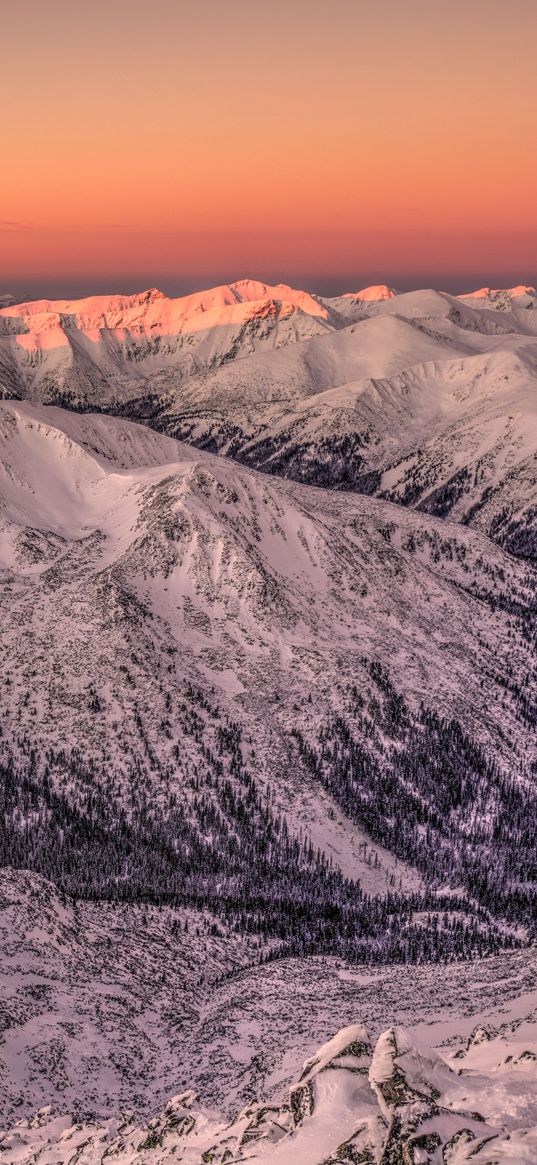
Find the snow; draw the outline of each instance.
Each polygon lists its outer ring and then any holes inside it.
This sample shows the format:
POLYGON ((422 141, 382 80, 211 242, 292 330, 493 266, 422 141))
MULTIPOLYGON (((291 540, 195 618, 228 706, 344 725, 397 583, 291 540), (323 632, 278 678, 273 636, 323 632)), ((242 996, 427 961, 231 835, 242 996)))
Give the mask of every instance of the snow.
MULTIPOLYGON (((537 504, 537 314, 534 288, 484 289, 458 297, 430 289, 396 295, 383 284, 328 299, 288 287, 246 279, 175 300, 154 289, 134 295, 2 305, 0 311, 0 483, 0 559, 4 616, 0 652, 4 747, 27 735, 38 749, 83 747, 122 796, 137 765, 155 801, 164 791, 143 750, 149 746, 181 804, 189 808, 188 769, 199 761, 196 743, 182 730, 179 709, 192 685, 241 727, 245 760, 294 833, 306 836, 371 895, 420 888, 421 875, 359 830, 301 764, 290 733, 297 727, 307 741, 337 715, 352 716, 351 690, 371 698, 371 676, 363 660, 381 661, 413 710, 423 702, 457 718, 504 771, 523 775, 534 756, 534 728, 519 713, 512 686, 535 698, 534 649, 511 625, 509 605, 534 601, 535 570, 495 544, 506 518, 525 522, 537 504), (362 471, 377 473, 376 497, 319 488, 256 472, 296 449, 300 466, 314 466, 326 444, 353 438, 362 471), (162 432, 99 412, 128 410, 142 419, 148 396, 162 432), (192 447, 204 441, 251 462, 254 468, 192 447), (88 682, 98 689, 101 713, 88 709, 88 682), (431 510, 451 487, 448 512, 431 510), (191 445, 173 439, 191 423, 191 445), (82 405, 78 414, 53 403, 82 405)), ((398 1121, 408 1140, 418 1126, 457 1161, 536 1161, 537 974, 534 950, 447 967, 353 967, 329 956, 258 964, 259 950, 247 936, 212 934, 209 915, 173 913, 65 902, 37 876, 3 871, 0 880, 4 910, 2 976, 6 999, 0 1069, 7 1125, 22 1119, 1 1145, 7 1162, 97 1165, 105 1152, 130 1165, 174 1158, 195 1165, 216 1158, 316 1165, 341 1158, 340 1147, 377 1162, 398 1121), (295 1120, 298 1097, 310 1111, 295 1120), (369 1065, 368 1030, 376 1047, 369 1065)))
POLYGON ((182 333, 208 332, 213 328, 235 327, 275 310, 284 317, 296 311, 324 320, 328 318, 328 312, 321 302, 308 294, 281 284, 273 287, 250 280, 245 280, 235 284, 227 285, 175 299, 169 299, 155 289, 132 296, 95 296, 80 300, 36 301, 0 307, 0 320, 13 321, 21 328, 16 341, 28 351, 52 349, 69 345, 71 332, 74 328, 94 343, 101 343, 103 331, 113 330, 121 340, 129 336, 173 336, 182 333))
POLYGON ((247 279, 172 300, 153 289, 133 296, 98 296, 76 301, 39 301, 0 308, 0 394, 28 397, 36 401, 69 400, 113 411, 138 405, 149 394, 161 429, 245 458, 250 464, 292 474, 294 452, 303 473, 310 463, 313 482, 316 462, 326 442, 358 441, 349 463, 380 476, 379 492, 387 491, 400 503, 411 480, 413 504, 427 503, 435 490, 449 489, 450 478, 461 469, 468 472, 452 508, 455 520, 468 520, 489 533, 505 513, 530 517, 537 495, 534 469, 537 302, 532 288, 486 289, 458 297, 429 288, 395 295, 383 284, 327 300, 284 285, 247 279))
MULTIPOLYGON (((261 1104, 252 1097, 232 1119, 205 1105, 192 1088, 172 1096, 161 1112, 142 1125, 132 1111, 117 1110, 115 1115, 70 1116, 62 1106, 48 1105, 7 1125, 0 1141, 3 1159, 10 1165, 30 1163, 66 1165, 75 1158, 84 1165, 93 1165, 112 1156, 123 1165, 158 1162, 172 1157, 185 1165, 253 1159, 271 1165, 326 1165, 327 1161, 363 1160, 378 1164, 387 1160, 419 1159, 408 1155, 427 1138, 433 1153, 429 1161, 475 1162, 532 1161, 537 1137, 537 1076, 527 1068, 534 1052, 513 1037, 513 1031, 498 1038, 493 1029, 484 1029, 456 1051, 441 1054, 420 1041, 411 1029, 394 1026, 380 1031, 373 1050, 364 1024, 353 1021, 322 1044, 296 1073, 287 1096, 281 1085, 279 1096, 261 1104)), ((273 1034, 258 1020, 243 1021, 236 1034, 257 1040, 259 1066, 268 1053, 267 1037, 273 1034)), ((193 1047, 211 1058, 213 1078, 223 1075, 214 1034, 209 1028, 199 1034, 193 1047)), ((516 965, 516 956, 503 956, 503 974, 495 985, 499 1014, 502 1010, 502 981, 516 965)), ((418 1016, 421 1005, 420 978, 432 972, 424 967, 414 971, 413 1006, 418 1016)), ((452 1039, 465 1001, 464 993, 452 995, 452 1039)), ((244 1045, 240 1042, 232 1049, 236 1074, 244 1073, 244 1045)), ((317 985, 316 1004, 330 1008, 333 1001, 321 979, 317 985)), ((302 968, 300 960, 288 963, 288 977, 280 977, 281 985, 293 986, 292 972, 302 968)), ((445 971, 471 981, 472 965, 445 971)), ((256 1014, 242 986, 243 1014, 256 1014)), ((382 987, 375 992, 379 1010, 386 1001, 382 987)), ((312 1016, 304 1013, 303 1019, 312 1039, 312 1016)), ((395 984, 399 972, 405 977, 405 968, 391 970, 395 984)), ((259 967, 248 974, 267 975, 259 967)))
POLYGON ((314 1056, 305 1063, 300 1079, 300 1086, 303 1087, 314 1079, 330 1065, 332 1061, 337 1061, 339 1066, 348 1067, 352 1070, 360 1070, 365 1052, 369 1051, 369 1035, 362 1024, 352 1024, 340 1030, 334 1037, 318 1048, 314 1056), (353 1048, 353 1044, 359 1046, 359 1051, 353 1048))
MULTIPOLYGON (((144 755, 135 718, 136 701, 142 699, 146 732, 163 763, 170 764, 170 751, 177 742, 187 757, 195 755, 176 722, 170 743, 160 730, 168 696, 175 709, 187 683, 214 693, 231 719, 240 721, 255 753, 256 778, 271 791, 294 828, 303 828, 349 877, 357 877, 369 893, 419 887, 421 877, 351 824, 328 794, 300 767, 289 745, 289 728, 297 725, 307 739, 332 713, 346 712, 352 685, 367 694, 371 684, 362 657, 384 660, 396 686, 416 706, 433 693, 438 705, 459 717, 504 763, 511 763, 506 740, 516 739, 517 750, 532 749, 532 736, 506 702, 502 678, 481 683, 484 674, 526 677, 530 669, 528 644, 513 641, 501 611, 485 613, 474 592, 494 584, 499 596, 528 588, 527 570, 474 531, 368 497, 307 488, 248 470, 130 422, 22 402, 0 401, 0 564, 4 573, 6 614, 0 668, 4 681, 4 713, 13 738, 25 731, 49 748, 84 739, 86 752, 108 766, 119 789, 129 760, 144 755), (125 593, 153 615, 142 625, 125 622, 121 600, 125 593), (87 706, 88 662, 92 681, 103 695, 105 710, 97 719, 87 706), (135 677, 136 689, 125 679, 125 669, 135 677), (163 647, 175 648, 173 666, 163 647), (500 742, 497 723, 506 731, 500 742)), ((185 780, 175 764, 174 789, 182 794, 185 780)))
POLYGON ((394 289, 384 284, 372 285, 355 292, 346 292, 342 298, 351 298, 367 302, 377 302, 393 298, 397 293, 394 289))
POLYGON ((535 288, 525 285, 519 285, 508 289, 502 289, 485 287, 470 293, 465 293, 459 297, 462 299, 490 299, 500 295, 507 296, 511 299, 523 297, 536 297, 536 292, 535 288))

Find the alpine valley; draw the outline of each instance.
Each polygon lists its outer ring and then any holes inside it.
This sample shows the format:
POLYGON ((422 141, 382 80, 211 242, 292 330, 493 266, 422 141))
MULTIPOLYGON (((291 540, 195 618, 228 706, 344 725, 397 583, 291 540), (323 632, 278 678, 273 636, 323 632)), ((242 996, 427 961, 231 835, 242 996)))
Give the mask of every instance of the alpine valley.
POLYGON ((246 280, 173 300, 159 292, 22 303, 0 296, 0 692, 1 1105, 0 1159, 11 1165, 94 1165, 111 1156, 123 1165, 257 1161, 273 1165, 537 1162, 537 294, 528 286, 456 296, 432 289, 401 294, 383 285, 332 298, 246 280))

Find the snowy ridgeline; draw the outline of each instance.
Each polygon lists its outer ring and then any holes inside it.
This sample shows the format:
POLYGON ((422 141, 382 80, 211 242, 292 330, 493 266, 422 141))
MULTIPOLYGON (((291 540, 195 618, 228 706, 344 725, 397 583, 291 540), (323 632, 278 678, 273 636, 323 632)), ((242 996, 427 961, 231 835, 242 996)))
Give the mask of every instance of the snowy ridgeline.
POLYGON ((529 1163, 537 1161, 537 1057, 534 1026, 532 1041, 495 1038, 478 1026, 470 1039, 447 1059, 421 1045, 405 1028, 391 1027, 382 1033, 373 1049, 366 1029, 359 1023, 343 1029, 308 1059, 284 1104, 251 1103, 228 1122, 201 1107, 195 1093, 190 1090, 172 1098, 162 1113, 141 1127, 128 1111, 106 1121, 77 1119, 49 1107, 40 1109, 31 1119, 20 1121, 0 1136, 0 1152, 7 1165, 50 1163, 92 1165, 111 1159, 122 1163, 159 1163, 171 1160, 196 1165, 253 1160, 280 1165, 413 1165, 464 1165, 499 1165, 503 1162, 529 1163))
POLYGON ((0 306, 0 395, 87 411, 104 411, 148 423, 172 436, 275 475, 322 486, 371 493, 482 529, 513 553, 534 561, 537 541, 534 528, 537 485, 534 462, 537 305, 535 290, 524 286, 458 297, 429 289, 398 295, 382 285, 328 300, 288 287, 245 280, 173 300, 154 290, 131 296, 99 296, 77 301, 41 301, 0 306))

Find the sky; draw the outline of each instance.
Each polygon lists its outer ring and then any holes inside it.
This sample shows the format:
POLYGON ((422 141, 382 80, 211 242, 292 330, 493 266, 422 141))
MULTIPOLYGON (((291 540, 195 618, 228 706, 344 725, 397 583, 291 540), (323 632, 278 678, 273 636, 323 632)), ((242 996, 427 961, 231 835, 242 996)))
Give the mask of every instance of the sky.
POLYGON ((465 291, 476 285, 533 282, 537 279, 537 86, 535 82, 536 0, 195 0, 0 0, 0 74, 2 90, 0 212, 0 290, 37 294, 132 290, 155 285, 174 293, 244 276, 285 281, 326 292, 355 289, 370 282, 387 282, 401 288, 427 284, 465 291))

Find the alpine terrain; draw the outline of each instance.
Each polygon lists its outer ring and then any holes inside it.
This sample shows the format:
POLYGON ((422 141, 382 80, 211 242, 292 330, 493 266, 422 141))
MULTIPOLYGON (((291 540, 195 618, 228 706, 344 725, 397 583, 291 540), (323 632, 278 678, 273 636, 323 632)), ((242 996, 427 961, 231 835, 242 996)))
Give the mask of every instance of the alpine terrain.
POLYGON ((1 1106, 0 1159, 14 1165, 93 1165, 113 1156, 122 1165, 246 1161, 303 1165, 537 1162, 537 294, 528 286, 461 295, 375 286, 333 298, 245 280, 173 300, 159 292, 20 303, 0 296, 0 690, 1 1106))

